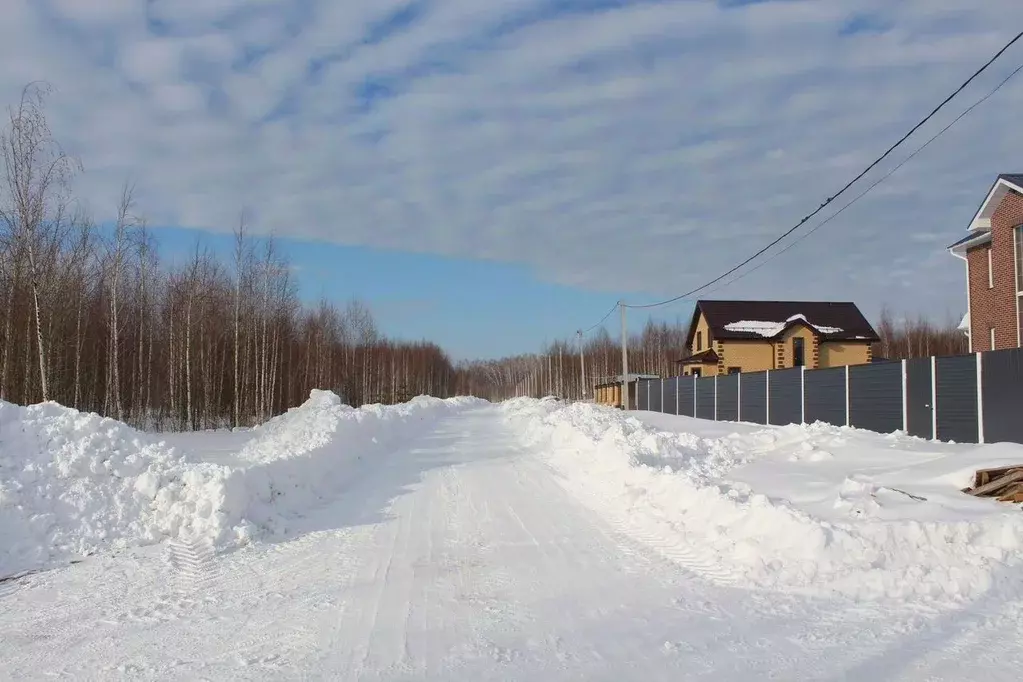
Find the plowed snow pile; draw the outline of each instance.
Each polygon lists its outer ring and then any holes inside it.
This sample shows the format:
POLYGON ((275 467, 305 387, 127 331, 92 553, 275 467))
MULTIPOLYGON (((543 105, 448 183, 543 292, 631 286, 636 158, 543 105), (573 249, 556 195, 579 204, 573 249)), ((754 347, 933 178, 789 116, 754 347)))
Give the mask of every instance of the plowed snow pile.
POLYGON ((815 593, 838 593, 857 598, 921 599, 952 602, 987 591, 1002 569, 1023 559, 1023 514, 1018 507, 960 494, 976 468, 1023 462, 1023 447, 1015 445, 956 446, 823 425, 774 427, 719 423, 647 413, 631 416, 609 408, 520 399, 505 404, 506 417, 557 473, 563 486, 623 532, 658 549, 665 556, 717 583, 815 593))
POLYGON ((368 406, 357 410, 344 406, 333 393, 314 390, 306 403, 250 432, 251 436, 239 454, 240 466, 210 465, 169 446, 158 437, 139 432, 119 422, 51 403, 22 407, 0 401, 0 577, 49 565, 102 549, 155 543, 168 538, 206 538, 223 547, 264 535, 285 532, 290 521, 338 490, 355 460, 380 453, 432 426, 423 420, 476 403, 469 399, 416 399, 408 404, 390 407, 368 406))

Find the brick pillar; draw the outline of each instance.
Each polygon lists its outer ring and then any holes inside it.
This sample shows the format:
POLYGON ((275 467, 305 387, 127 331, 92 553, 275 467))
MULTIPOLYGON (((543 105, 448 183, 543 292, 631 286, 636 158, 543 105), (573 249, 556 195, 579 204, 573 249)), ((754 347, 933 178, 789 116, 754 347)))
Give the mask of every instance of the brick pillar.
POLYGON ((718 357, 718 373, 722 375, 725 371, 725 367, 724 346, 723 342, 717 341, 719 342, 715 342, 715 351, 718 357))
POLYGON ((784 341, 780 341, 775 344, 775 369, 784 369, 784 341))
POLYGON ((812 337, 811 356, 809 367, 812 369, 816 369, 820 367, 820 338, 815 333, 812 337))

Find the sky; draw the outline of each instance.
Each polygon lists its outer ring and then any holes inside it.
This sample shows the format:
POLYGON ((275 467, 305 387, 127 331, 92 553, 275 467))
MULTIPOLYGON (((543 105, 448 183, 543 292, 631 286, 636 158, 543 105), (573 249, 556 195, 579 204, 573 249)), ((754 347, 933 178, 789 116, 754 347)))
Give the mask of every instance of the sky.
MULTIPOLYGON (((373 0, 4 0, 0 28, 0 102, 13 105, 26 82, 45 79, 54 87, 47 110, 55 137, 83 163, 73 189, 99 222, 111 219, 124 181, 135 182, 137 205, 168 250, 183 249, 198 234, 213 244, 226 237, 245 208, 253 233, 275 234, 292 260, 305 300, 363 298, 372 306, 384 331, 403 338, 433 338, 459 359, 535 351, 545 341, 594 324, 617 299, 641 304, 692 289, 744 259, 835 192, 945 97, 1023 26, 1023 4, 1015 0, 765 0, 758 2, 698 0, 373 0)), ((960 236, 998 172, 1022 172, 1022 74, 838 218, 749 276, 708 293, 708 297, 855 300, 871 318, 883 307, 944 320, 965 310, 964 266, 943 249, 960 236)), ((1023 63, 1023 43, 1010 51, 866 181, 879 177, 1023 63)), ((691 302, 654 310, 658 318, 687 317, 691 302)), ((629 325, 641 325, 650 314, 635 312, 629 325)))

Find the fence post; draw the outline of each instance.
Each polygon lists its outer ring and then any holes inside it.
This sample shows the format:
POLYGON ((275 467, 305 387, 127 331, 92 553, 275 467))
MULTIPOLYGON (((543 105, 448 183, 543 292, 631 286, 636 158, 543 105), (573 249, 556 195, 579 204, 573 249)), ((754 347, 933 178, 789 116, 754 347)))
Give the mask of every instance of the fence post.
POLYGON ((697 415, 697 378, 694 374, 693 379, 693 415, 695 419, 697 415))
POLYGON ((662 413, 666 413, 667 412, 664 399, 665 395, 665 388, 666 380, 662 378, 660 382, 661 395, 659 411, 662 413))
POLYGON ((931 384, 932 436, 932 440, 937 440, 938 436, 937 429, 937 398, 936 381, 937 377, 936 366, 936 357, 931 355, 931 384))
POLYGON ((651 405, 650 398, 650 393, 651 393, 650 389, 652 382, 653 381, 648 381, 647 384, 647 396, 646 409, 649 410, 651 405))
POLYGON ((845 366, 845 401, 846 423, 847 427, 851 426, 850 390, 850 367, 847 363, 845 366))
POLYGON ((982 444, 985 443, 984 424, 983 399, 983 384, 982 373, 983 361, 981 352, 976 352, 976 379, 977 401, 978 429, 978 442, 982 444))
POLYGON ((680 412, 680 395, 679 397, 680 389, 680 375, 676 377, 676 387, 675 391, 676 399, 675 411, 675 415, 678 416, 680 412))
POLYGON ((768 426, 771 424, 770 411, 770 374, 771 370, 765 370, 765 396, 766 400, 765 411, 765 422, 768 426))
POLYGON ((717 421, 718 417, 718 375, 714 375, 714 420, 717 421))
POLYGON ((802 364, 801 369, 800 383, 801 393, 801 424, 806 424, 805 407, 805 378, 806 366, 802 364))
POLYGON ((741 379, 742 373, 741 371, 736 374, 737 378, 736 380, 737 384, 737 422, 742 422, 741 407, 741 379))
POLYGON ((901 370, 902 374, 901 378, 902 388, 902 413, 903 431, 908 434, 908 397, 907 393, 908 385, 908 380, 907 359, 901 359, 901 370))

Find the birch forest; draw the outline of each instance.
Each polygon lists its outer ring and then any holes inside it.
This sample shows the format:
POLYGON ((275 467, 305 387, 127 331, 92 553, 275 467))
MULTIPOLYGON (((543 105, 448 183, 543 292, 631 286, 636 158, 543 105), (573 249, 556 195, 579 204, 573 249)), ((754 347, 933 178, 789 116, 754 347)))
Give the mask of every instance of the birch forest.
POLYGON ((300 305, 288 261, 270 239, 250 239, 241 220, 236 228, 233 255, 226 263, 198 244, 187 261, 173 266, 161 262, 159 246, 127 184, 122 191, 114 225, 100 230, 75 200, 71 187, 80 167, 51 136, 44 113, 45 87, 28 86, 19 105, 12 110, 0 140, 3 170, 0 188, 0 399, 25 404, 49 400, 114 417, 140 427, 169 430, 256 424, 303 401, 314 387, 334 390, 351 404, 404 401, 420 394, 447 396, 458 392, 456 369, 440 347, 426 342, 397 342, 381 337, 368 308, 355 300, 339 307, 325 301, 311 309, 300 305))

